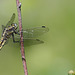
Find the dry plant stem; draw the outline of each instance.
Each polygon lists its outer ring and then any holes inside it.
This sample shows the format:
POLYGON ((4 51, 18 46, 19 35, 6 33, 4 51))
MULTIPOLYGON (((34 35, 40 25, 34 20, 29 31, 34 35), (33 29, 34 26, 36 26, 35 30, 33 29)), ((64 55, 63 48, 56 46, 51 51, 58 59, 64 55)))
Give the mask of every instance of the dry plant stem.
POLYGON ((25 56, 24 48, 23 39, 23 32, 21 32, 22 30, 22 21, 21 16, 21 12, 20 8, 21 10, 20 6, 21 8, 19 0, 16 0, 17 7, 18 15, 19 27, 20 35, 20 39, 21 43, 20 41, 21 45, 21 53, 22 59, 24 70, 25 75, 28 75, 26 63, 25 56))

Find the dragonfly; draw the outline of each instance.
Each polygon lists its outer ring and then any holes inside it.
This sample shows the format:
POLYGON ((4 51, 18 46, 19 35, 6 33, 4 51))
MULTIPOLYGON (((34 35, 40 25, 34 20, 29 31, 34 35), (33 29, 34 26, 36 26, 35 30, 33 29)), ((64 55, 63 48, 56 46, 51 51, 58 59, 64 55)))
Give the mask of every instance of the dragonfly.
MULTIPOLYGON (((16 23, 14 23, 15 17, 15 13, 13 13, 12 17, 10 19, 6 25, 7 26, 2 25, 2 34, 0 42, 0 51, 2 48, 8 40, 10 38, 11 38, 12 35, 13 42, 16 43, 21 41, 15 41, 15 39, 20 39, 20 33, 18 29, 18 27, 16 23)), ((23 34, 23 39, 24 37, 25 42, 30 42, 30 44, 32 44, 39 43, 37 44, 42 43, 44 42, 38 39, 36 39, 37 37, 49 31, 49 28, 44 26, 40 26, 42 27, 38 27, 30 28, 22 30, 23 34)))

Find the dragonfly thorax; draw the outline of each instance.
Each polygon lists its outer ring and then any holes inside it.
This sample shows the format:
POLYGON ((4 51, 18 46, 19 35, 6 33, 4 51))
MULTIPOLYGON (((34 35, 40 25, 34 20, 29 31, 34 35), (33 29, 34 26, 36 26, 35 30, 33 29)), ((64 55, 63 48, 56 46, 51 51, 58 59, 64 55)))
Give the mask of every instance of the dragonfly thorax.
POLYGON ((16 31, 17 27, 18 26, 14 23, 12 24, 10 25, 12 26, 8 26, 8 27, 4 29, 2 36, 6 38, 9 38, 12 34, 13 33, 16 31))

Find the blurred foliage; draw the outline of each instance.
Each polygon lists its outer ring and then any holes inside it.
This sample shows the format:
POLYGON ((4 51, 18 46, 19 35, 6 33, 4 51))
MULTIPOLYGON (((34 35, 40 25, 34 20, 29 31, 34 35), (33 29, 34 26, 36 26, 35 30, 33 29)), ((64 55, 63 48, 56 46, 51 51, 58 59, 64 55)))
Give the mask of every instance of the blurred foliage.
MULTIPOLYGON (((39 39, 43 40, 45 42, 44 44, 40 44, 27 47, 25 47, 25 51, 27 63, 27 66, 29 75, 68 75, 68 71, 72 69, 75 69, 75 34, 75 0, 20 0, 22 4, 22 17, 23 29, 40 26, 45 25, 48 27, 49 27, 50 31, 47 33, 39 37, 39 39)), ((13 40, 9 40, 8 44, 4 46, 2 50, 0 52, 0 75, 24 75, 24 73, 21 56, 20 49, 20 44, 16 43, 15 45, 12 41, 13 40)), ((6 25, 10 18, 13 13, 16 13, 16 16, 15 23, 19 24, 18 23, 18 18, 16 4, 16 0, 0 0, 0 34, 2 34, 1 24, 2 25, 6 25)))
POLYGON ((71 69, 68 73, 68 75, 75 75, 75 72, 72 70, 71 69))

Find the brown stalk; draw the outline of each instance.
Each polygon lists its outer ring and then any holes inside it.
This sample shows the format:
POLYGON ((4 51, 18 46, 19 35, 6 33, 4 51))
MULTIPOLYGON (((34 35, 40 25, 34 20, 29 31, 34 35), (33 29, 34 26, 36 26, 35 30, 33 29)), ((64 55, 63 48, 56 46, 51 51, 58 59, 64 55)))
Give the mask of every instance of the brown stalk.
POLYGON ((21 3, 18 1, 20 0, 16 0, 17 8, 18 16, 19 28, 20 34, 20 38, 21 50, 22 62, 23 62, 24 72, 25 75, 28 75, 26 63, 25 54, 24 49, 23 38, 22 25, 21 10, 21 3))

